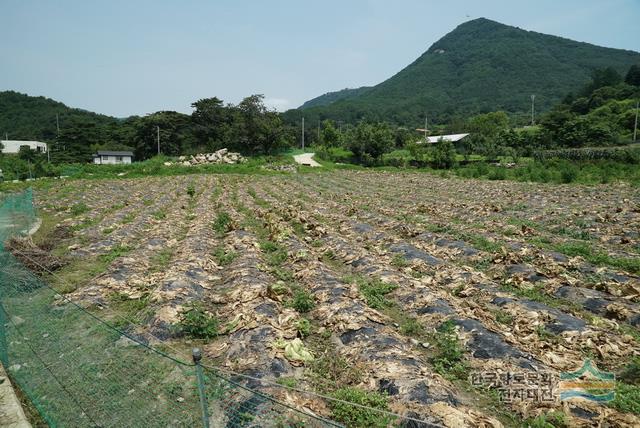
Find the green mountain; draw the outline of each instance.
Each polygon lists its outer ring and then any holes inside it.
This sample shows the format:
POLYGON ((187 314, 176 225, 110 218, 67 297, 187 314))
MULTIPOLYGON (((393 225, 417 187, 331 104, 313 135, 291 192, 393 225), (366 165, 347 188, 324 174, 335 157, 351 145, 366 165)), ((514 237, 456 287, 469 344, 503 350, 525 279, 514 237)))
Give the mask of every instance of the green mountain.
POLYGON ((57 137, 57 121, 61 128, 66 128, 70 126, 111 127, 116 126, 118 119, 80 109, 69 107, 62 103, 48 98, 31 96, 13 91, 2 91, 0 95, 0 135, 4 138, 6 133, 10 139, 52 141, 57 137))
POLYGON ((612 67, 624 76, 631 65, 640 62, 640 52, 608 48, 525 30, 480 18, 462 24, 435 43, 415 61, 392 77, 360 94, 335 101, 328 105, 300 109, 284 113, 287 120, 296 121, 303 115, 311 121, 319 119, 330 119, 355 122, 361 119, 384 120, 411 126, 423 123, 426 112, 435 122, 444 122, 454 117, 499 110, 525 115, 531 104, 530 95, 535 94, 536 110, 547 111, 569 92, 576 91, 588 82, 594 69, 612 67))
POLYGON ((362 94, 367 91, 371 87, 364 86, 357 88, 347 88, 337 91, 333 92, 329 92, 305 102, 302 106, 298 107, 301 109, 305 109, 318 106, 325 106, 333 103, 340 100, 353 98, 358 96, 362 94))

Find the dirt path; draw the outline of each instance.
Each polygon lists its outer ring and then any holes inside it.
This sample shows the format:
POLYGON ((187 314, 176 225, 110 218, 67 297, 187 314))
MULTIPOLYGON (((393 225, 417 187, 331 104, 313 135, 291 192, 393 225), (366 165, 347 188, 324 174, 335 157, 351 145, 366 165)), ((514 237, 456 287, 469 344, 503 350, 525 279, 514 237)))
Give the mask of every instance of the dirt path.
POLYGON ((315 153, 305 153, 298 155, 294 155, 294 159, 297 163, 313 167, 321 167, 321 164, 320 164, 313 159, 313 157, 315 153))

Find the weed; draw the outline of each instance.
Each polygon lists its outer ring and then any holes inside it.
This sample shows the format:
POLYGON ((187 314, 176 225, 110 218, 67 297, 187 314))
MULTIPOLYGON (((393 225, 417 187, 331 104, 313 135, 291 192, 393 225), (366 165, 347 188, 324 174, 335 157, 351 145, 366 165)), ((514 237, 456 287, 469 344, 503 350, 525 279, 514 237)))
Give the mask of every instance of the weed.
POLYGON ((565 414, 561 412, 555 411, 551 411, 546 414, 540 415, 532 419, 528 419, 523 422, 522 426, 528 428, 564 428, 568 426, 565 419, 565 414))
POLYGON ((195 185, 192 183, 190 183, 187 187, 186 192, 189 197, 192 198, 195 196, 196 192, 195 185))
POLYGON ((224 212, 219 212, 213 224, 213 230, 219 234, 223 234, 228 232, 232 230, 232 220, 228 213, 224 212))
POLYGON ((206 312, 202 304, 195 302, 185 307, 185 308, 179 315, 179 325, 182 331, 186 334, 194 338, 209 339, 216 337, 218 334, 218 329, 219 323, 217 318, 213 315, 206 312))
POLYGON ((226 266, 232 263, 239 255, 235 252, 230 250, 228 251, 222 247, 218 247, 213 253, 213 257, 214 257, 218 265, 222 266, 226 266))
POLYGON ((640 416, 640 386, 636 385, 630 385, 619 381, 616 386, 616 392, 614 400, 610 401, 608 405, 625 413, 632 413, 640 416))
MULTIPOLYGON (((374 427, 383 428, 391 425, 395 418, 389 415, 364 408, 352 406, 345 403, 330 400, 329 404, 331 408, 333 417, 338 421, 350 427, 364 427, 369 428, 374 427)), ((387 396, 376 392, 366 391, 362 389, 353 387, 346 387, 337 390, 331 394, 333 398, 357 404, 371 408, 384 411, 389 411, 387 396)))
POLYGON ((70 211, 73 216, 77 216, 89 211, 89 207, 86 204, 82 203, 76 203, 71 207, 70 211))
POLYGON ((301 319, 297 321, 295 325, 298 333, 302 338, 304 338, 310 335, 311 331, 311 324, 309 320, 305 318, 301 318, 301 319))
POLYGON ((634 357, 630 363, 625 366, 625 367, 617 377, 617 379, 624 382, 629 384, 640 385, 640 357, 634 357))
MULTIPOLYGON (((378 279, 370 280, 360 276, 354 278, 355 282, 358 286, 361 294, 364 298, 368 306, 375 309, 382 309, 392 305, 391 301, 387 300, 386 295, 396 289, 397 285, 386 283, 378 279)), ((348 278, 345 282, 351 282, 348 278)))
POLYGON ((260 247, 266 254, 266 261, 269 266, 276 267, 282 265, 286 261, 287 257, 287 253, 285 249, 281 246, 275 242, 267 240, 260 242, 260 247))
POLYGON ((315 302, 313 296, 306 290, 298 288, 294 291, 292 299, 288 303, 288 305, 300 313, 305 313, 310 311, 315 307, 315 302))
POLYGON ((130 223, 135 219, 136 215, 137 214, 131 213, 129 213, 124 216, 121 221, 122 224, 126 224, 130 223))
POLYGON ((115 229, 112 227, 108 227, 102 230, 102 232, 103 234, 108 235, 112 233, 115 229))
POLYGON ((468 367, 463 359, 464 354, 464 350, 457 337, 454 324, 450 319, 441 324, 435 333, 431 336, 431 341, 436 351, 435 355, 431 358, 431 362, 434 366, 436 372, 449 379, 466 379, 468 371, 468 367))
POLYGON ((408 266, 408 262, 404 256, 405 255, 399 254, 395 254, 392 259, 391 264, 392 265, 398 268, 402 268, 408 266))
POLYGON ((514 319, 513 315, 512 315, 507 312, 503 310, 498 310, 494 312, 495 319, 498 323, 506 325, 510 325, 513 323, 514 319))
POLYGON ((276 380, 277 385, 278 384, 287 387, 291 388, 295 388, 297 385, 297 379, 293 377, 281 377, 276 380))
POLYGON ((536 333, 540 339, 544 341, 553 342, 557 341, 557 336, 554 334, 550 332, 542 325, 538 325, 537 327, 536 325, 536 333))
POLYGON ((156 272, 163 270, 169 263, 172 257, 174 252, 173 248, 165 247, 151 258, 151 271, 156 272))
POLYGON ((403 335, 412 336, 417 336, 421 334, 424 330, 423 326, 414 318, 406 318, 400 325, 400 331, 403 335))
POLYGON ((331 347, 326 337, 322 336, 315 340, 319 340, 319 347, 313 351, 317 357, 310 364, 311 373, 310 374, 311 380, 317 390, 325 393, 332 392, 344 386, 359 384, 363 378, 363 374, 359 367, 353 365, 344 357, 331 347))
POLYGON ((165 209, 161 209, 156 211, 152 214, 152 217, 157 220, 162 220, 166 218, 167 214, 165 209))
POLYGON ((99 260, 104 263, 108 264, 112 263, 115 259, 126 255, 131 251, 131 247, 123 245, 117 245, 112 247, 108 254, 104 254, 99 256, 99 260))

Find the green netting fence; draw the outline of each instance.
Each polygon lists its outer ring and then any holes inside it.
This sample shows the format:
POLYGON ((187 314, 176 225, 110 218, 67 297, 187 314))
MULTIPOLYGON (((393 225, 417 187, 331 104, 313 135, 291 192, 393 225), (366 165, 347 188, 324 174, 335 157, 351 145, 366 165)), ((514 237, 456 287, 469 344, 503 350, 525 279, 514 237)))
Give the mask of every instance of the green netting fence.
POLYGON ((220 375, 216 370, 169 356, 105 322, 93 313, 66 299, 23 265, 3 245, 9 237, 28 233, 36 218, 30 190, 19 194, 5 196, 0 209, 0 359, 14 382, 32 403, 47 424, 53 427, 297 427, 337 426, 331 422, 297 410, 260 391, 252 390, 240 382, 220 375))

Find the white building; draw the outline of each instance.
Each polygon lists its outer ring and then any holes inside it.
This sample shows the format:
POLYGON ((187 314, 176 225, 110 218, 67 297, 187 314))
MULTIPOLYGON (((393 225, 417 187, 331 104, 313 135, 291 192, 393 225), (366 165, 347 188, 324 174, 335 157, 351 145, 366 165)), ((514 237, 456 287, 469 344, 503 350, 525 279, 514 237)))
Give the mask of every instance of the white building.
POLYGON ((40 153, 47 153, 47 144, 42 142, 34 141, 12 140, 0 140, 0 142, 2 145, 2 153, 9 154, 15 154, 19 153, 20 147, 24 146, 28 146, 30 149, 40 153))
MULTIPOLYGON (((436 136, 428 136, 427 139, 427 143, 431 144, 435 144, 436 143, 441 139, 445 141, 457 142, 463 139, 469 135, 471 135, 467 133, 466 133, 461 134, 440 135, 436 136)), ((420 141, 416 142, 420 144, 425 142, 424 140, 418 140, 420 141)))
POLYGON ((133 153, 129 151, 97 151, 97 153, 93 155, 93 160, 94 164, 131 164, 133 157, 133 153))

